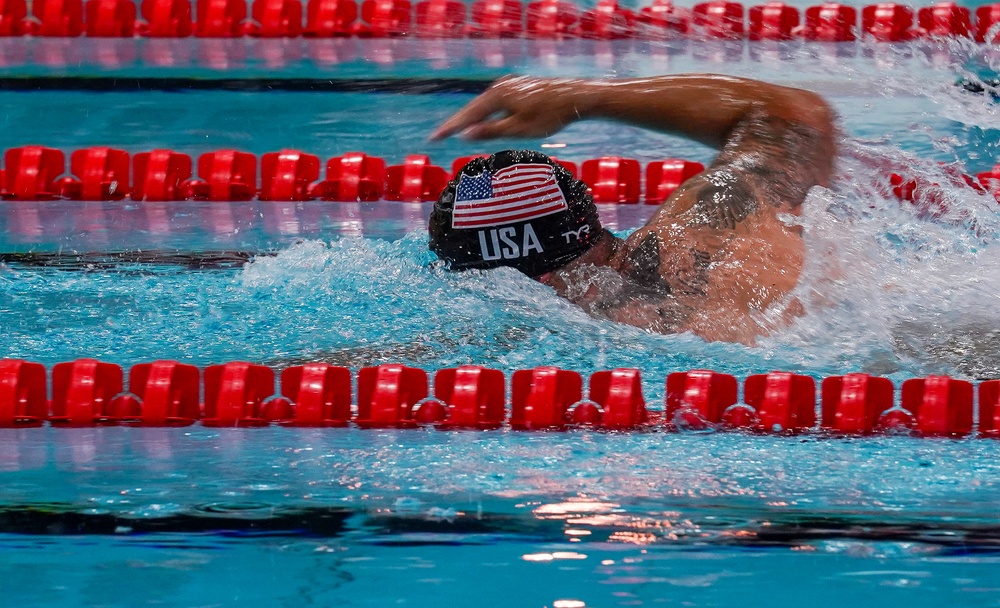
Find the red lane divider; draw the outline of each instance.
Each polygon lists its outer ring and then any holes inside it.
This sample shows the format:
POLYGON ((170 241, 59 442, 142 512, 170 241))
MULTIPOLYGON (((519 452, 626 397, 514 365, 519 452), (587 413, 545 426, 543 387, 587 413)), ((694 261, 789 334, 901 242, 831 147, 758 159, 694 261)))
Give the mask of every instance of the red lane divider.
POLYGON ((740 39, 744 37, 744 8, 742 4, 734 2, 718 1, 713 1, 697 4, 693 8, 693 16, 692 25, 695 31, 708 38, 729 39, 740 39))
POLYGON ((995 44, 1000 42, 1000 9, 1000 3, 979 7, 976 11, 976 24, 975 39, 977 42, 995 44))
POLYGON ((915 417, 914 427, 920 435, 935 436, 967 436, 973 429, 973 414, 974 388, 971 383, 940 376, 934 376, 926 378, 906 380, 902 386, 902 408, 912 413, 915 417))
POLYGON ((357 415, 354 422, 364 428, 414 427, 418 424, 418 414, 422 418, 436 419, 440 413, 440 405, 429 405, 427 411, 422 414, 415 411, 416 404, 428 397, 428 379, 425 371, 400 365, 383 365, 360 369, 357 380, 358 386, 357 415))
POLYGON ((194 35, 198 37, 215 38, 226 38, 243 36, 245 32, 244 24, 247 14, 247 6, 244 0, 197 0, 196 5, 196 21, 194 25, 194 35))
POLYGON ((682 421, 688 426, 697 428, 724 422, 734 426, 749 426, 755 422, 755 414, 748 418, 743 411, 737 411, 727 419, 728 408, 737 403, 738 382, 734 376, 708 371, 677 372, 668 375, 666 383, 667 394, 666 401, 666 415, 671 424, 682 421))
POLYGON ((41 426, 49 416, 49 404, 47 400, 46 373, 43 365, 19 360, 5 359, 0 361, 0 427, 8 428, 26 426, 41 426))
POLYGON ((518 370, 512 374, 512 408, 510 422, 512 428, 520 430, 565 430, 570 420, 568 414, 572 406, 582 401, 583 397, 581 374, 553 367, 540 367, 530 370, 518 370))
POLYGON ((847 42, 856 40, 857 10, 851 6, 830 3, 806 8, 803 25, 792 32, 796 35, 810 41, 829 42, 847 42))
POLYGON ((816 388, 814 378, 783 372, 774 372, 767 374, 750 375, 746 380, 744 386, 744 402, 756 410, 757 420, 754 424, 755 428, 763 432, 796 432, 812 428, 816 425, 816 388))
POLYGON ((141 36, 157 38, 178 38, 191 36, 193 31, 193 25, 191 5, 188 0, 142 0, 140 7, 140 15, 144 21, 136 22, 135 32, 141 36))
POLYGON ((123 375, 121 367, 91 359, 80 359, 76 361, 56 364, 52 371, 52 390, 51 413, 48 418, 50 424, 57 426, 91 426, 116 422, 112 406, 113 399, 123 391, 123 375))
POLYGON ((748 14, 749 27, 748 38, 753 41, 764 40, 773 40, 784 41, 791 40, 796 29, 800 24, 800 17, 798 9, 779 2, 772 2, 764 5, 751 7, 748 14))
POLYGON ((584 12, 580 17, 577 27, 577 34, 583 38, 610 40, 630 38, 638 35, 637 27, 639 22, 638 15, 634 12, 620 6, 616 0, 599 0, 594 9, 584 12))
POLYGON ((690 10, 674 6, 669 0, 656 0, 636 13, 620 6, 616 0, 599 0, 593 9, 584 11, 568 0, 477 0, 468 8, 460 0, 360 0, 308 0, 304 20, 301 0, 252 0, 248 6, 247 0, 197 0, 194 21, 189 0, 141 0, 138 22, 134 0, 61 0, 33 0, 29 17, 25 0, 0 0, 0 36, 36 35, 50 37, 130 37, 135 34, 151 37, 200 37, 227 38, 243 36, 274 37, 391 37, 413 35, 425 37, 514 37, 553 38, 576 37, 603 39, 689 35, 720 39, 785 40, 796 38, 832 42, 849 42, 861 36, 874 41, 899 42, 931 36, 973 37, 978 43, 993 43, 1000 39, 1000 33, 989 34, 1000 21, 1000 3, 979 7, 975 12, 948 1, 917 9, 893 2, 863 6, 860 11, 852 6, 828 2, 807 8, 801 20, 798 9, 777 1, 752 6, 721 0, 698 3, 690 10))
POLYGON ((311 191, 312 184, 318 180, 320 169, 320 159, 316 156, 292 150, 284 150, 277 153, 266 153, 261 158, 261 187, 258 199, 266 201, 302 201, 311 199, 313 195, 311 191))
POLYGON ((834 431, 865 434, 870 433, 878 426, 881 413, 892 407, 894 390, 892 383, 888 379, 858 373, 826 378, 822 383, 822 428, 834 431))
POLYGON ((581 178, 590 188, 595 203, 615 203, 630 204, 639 202, 641 185, 640 177, 641 169, 639 162, 633 159, 624 159, 617 157, 604 157, 600 159, 587 160, 583 163, 581 169, 581 178))
POLYGON ((244 24, 244 29, 249 35, 264 38, 294 38, 303 34, 302 5, 301 0, 258 0, 253 3, 251 13, 252 21, 244 24))
POLYGON ((408 155, 402 165, 394 165, 386 168, 386 180, 385 199, 390 200, 408 202, 427 202, 436 200, 446 185, 449 179, 447 172, 442 168, 431 164, 430 158, 426 155, 408 155))
POLYGON ((415 35, 423 37, 452 38, 459 38, 465 36, 466 22, 466 7, 464 3, 457 0, 425 0, 415 5, 415 35))
POLYGON ((281 389, 283 398, 271 399, 271 407, 267 417, 271 420, 285 426, 346 426, 351 418, 351 378, 349 369, 322 363, 314 363, 309 365, 290 367, 281 372, 281 389))
MULTIPOLYGON (((349 369, 320 362, 287 368, 280 374, 280 393, 276 393, 275 374, 270 368, 245 362, 231 362, 203 369, 169 360, 137 364, 129 371, 128 393, 124 391, 124 371, 117 365, 86 358, 54 365, 51 371, 51 399, 47 398, 46 371, 42 365, 15 359, 0 360, 0 428, 52 425, 74 427, 102 425, 185 426, 197 422, 210 427, 246 427, 263 426, 405 428, 432 426, 442 429, 494 429, 508 425, 515 430, 563 430, 583 426, 609 431, 739 429, 761 433, 796 433, 817 431, 817 383, 811 377, 784 372, 750 375, 742 384, 732 375, 704 370, 671 373, 666 377, 664 410, 648 410, 639 369, 618 369, 593 372, 585 396, 581 374, 551 366, 515 371, 511 376, 508 413, 507 379, 501 371, 471 365, 439 370, 433 375, 433 393, 428 372, 396 363, 364 368, 357 372, 357 398, 352 408, 352 376, 349 369)), ((978 387, 978 429, 973 421, 977 387, 969 382, 936 375, 904 381, 898 402, 890 379, 857 373, 824 378, 821 389, 819 430, 834 434, 864 435, 887 432, 932 437, 962 437, 977 432, 979 436, 1000 438, 1000 380, 981 382, 978 387)))
POLYGON ((275 393, 274 373, 270 368, 243 362, 233 362, 225 364, 209 366, 204 371, 204 415, 201 420, 202 425, 213 427, 258 426, 265 426, 270 423, 264 416, 264 402, 275 393))
POLYGON ((985 381, 979 385, 979 431, 980 435, 985 437, 1000 438, 1000 380, 985 381))
POLYGON ((131 199, 139 201, 170 201, 183 200, 185 196, 182 186, 192 175, 192 162, 189 156, 168 150, 155 150, 136 154, 133 160, 134 174, 134 186, 131 192, 131 199))
MULTIPOLYGON (((385 200, 411 202, 433 201, 468 161, 486 154, 456 158, 449 173, 443 168, 432 164, 426 155, 408 155, 402 164, 388 166, 384 159, 354 151, 326 161, 326 179, 319 181, 320 158, 293 149, 261 155, 259 185, 257 157, 252 154, 233 150, 208 151, 197 159, 197 179, 192 179, 192 158, 170 149, 136 153, 129 163, 129 152, 98 146, 71 152, 69 176, 65 176, 65 155, 62 151, 34 145, 6 150, 4 170, 0 170, 0 198, 27 201, 50 200, 58 198, 89 201, 118 200, 128 196, 137 201, 174 201, 179 200, 244 201, 256 198, 263 201, 302 201, 315 199, 350 202, 385 200)), ((643 170, 638 160, 616 157, 585 160, 579 168, 575 162, 552 158, 588 185, 595 202, 605 204, 661 204, 685 181, 705 170, 701 163, 678 159, 651 162, 643 170)), ((898 199, 931 206, 943 206, 936 184, 893 173, 889 177, 889 189, 898 199)), ((974 177, 952 170, 948 176, 954 185, 991 193, 1000 201, 1000 164, 974 177)))
POLYGON ((354 0, 309 0, 307 7, 306 23, 303 35, 307 37, 342 37, 349 36, 358 15, 358 8, 354 0))

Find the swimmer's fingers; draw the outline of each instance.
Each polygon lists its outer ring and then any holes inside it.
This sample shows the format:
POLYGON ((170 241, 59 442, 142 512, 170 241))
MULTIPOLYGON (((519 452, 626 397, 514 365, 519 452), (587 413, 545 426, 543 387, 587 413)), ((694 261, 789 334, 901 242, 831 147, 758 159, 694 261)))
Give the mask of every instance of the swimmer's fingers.
POLYGON ((491 95, 485 94, 476 98, 440 125, 431 135, 430 140, 439 140, 452 136, 486 120, 500 109, 491 95))
POLYGON ((511 115, 501 118, 480 122, 465 130, 463 137, 470 140, 483 140, 507 137, 531 137, 537 135, 535 128, 525 122, 515 115, 511 115))

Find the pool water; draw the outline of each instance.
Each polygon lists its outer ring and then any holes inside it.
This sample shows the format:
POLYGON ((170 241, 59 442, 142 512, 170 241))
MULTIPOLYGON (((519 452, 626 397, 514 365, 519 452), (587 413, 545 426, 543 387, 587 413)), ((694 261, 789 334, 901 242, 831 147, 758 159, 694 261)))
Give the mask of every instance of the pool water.
MULTIPOLYGON (((1000 538, 1000 443, 979 439, 772 437, 736 433, 460 432, 341 429, 192 429, 0 429, 0 575, 11 606, 164 606, 451 605, 580 607, 658 605, 712 606, 764 601, 773 606, 906 605, 996 606, 1000 538)), ((55 202, 41 210, 65 219, 36 234, 17 234, 14 207, 5 205, 4 265, 0 266, 0 355, 51 364, 86 356, 126 365, 166 357, 202 366, 239 359, 282 366, 321 359, 353 368, 396 361, 431 370, 470 362, 510 371, 551 363, 585 373, 617 367, 639 367, 650 408, 662 408, 666 373, 698 367, 738 375, 781 368, 817 376, 863 370, 900 380, 937 372, 972 379, 1000 377, 997 201, 947 182, 938 161, 984 172, 1000 159, 997 104, 953 85, 958 78, 996 75, 999 59, 985 50, 955 46, 929 54, 916 47, 867 49, 847 56, 832 47, 738 47, 693 44, 674 54, 667 46, 588 48, 543 55, 518 42, 501 68, 474 59, 476 45, 465 41, 443 66, 422 58, 378 65, 363 55, 332 66, 301 60, 275 69, 248 64, 247 73, 317 78, 490 77, 506 71, 600 77, 711 70, 815 88, 840 112, 845 135, 835 188, 814 190, 803 211, 810 261, 797 294, 807 306, 806 315, 753 347, 704 342, 689 335, 661 336, 591 318, 512 270, 454 275, 435 268, 421 224, 428 206, 297 204, 299 218, 326 207, 322 219, 274 228, 257 202, 232 206, 234 225, 222 232, 203 225, 218 209, 194 203, 179 206, 160 235, 126 222, 143 208, 127 202, 99 206, 100 222, 74 221, 96 208, 55 202), (901 166, 941 184, 946 210, 902 204, 885 194, 884 166, 901 166), (212 252, 217 263, 193 263, 212 252)), ((442 165, 459 156, 514 145, 549 149, 574 162, 611 153, 649 161, 673 156, 708 161, 710 149, 610 123, 580 124, 546 140, 498 142, 489 148, 457 140, 426 142, 431 127, 470 99, 470 95, 136 90, 132 92, 0 92, 5 147, 36 143, 67 150, 101 144, 131 150, 172 147, 191 155, 228 146, 259 154, 292 146, 325 158, 356 149, 397 162, 410 152, 427 152, 442 165)), ((140 62, 106 70, 84 63, 62 69, 67 76, 144 73, 140 62)), ((604 211, 617 232, 637 227, 649 211, 604 211)), ((154 73, 212 76, 185 66, 154 73)))

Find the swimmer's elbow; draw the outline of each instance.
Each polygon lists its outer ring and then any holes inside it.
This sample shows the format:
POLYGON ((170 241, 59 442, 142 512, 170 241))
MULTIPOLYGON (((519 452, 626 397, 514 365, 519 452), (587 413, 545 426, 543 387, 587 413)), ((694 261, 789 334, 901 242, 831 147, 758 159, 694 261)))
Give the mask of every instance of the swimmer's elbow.
POLYGON ((832 141, 835 130, 836 114, 825 98, 814 92, 803 90, 795 90, 794 100, 790 105, 791 112, 788 118, 813 128, 832 141))
POLYGON ((822 96, 809 92, 812 101, 807 108, 809 123, 832 139, 835 131, 835 126, 837 118, 836 113, 826 100, 822 96))

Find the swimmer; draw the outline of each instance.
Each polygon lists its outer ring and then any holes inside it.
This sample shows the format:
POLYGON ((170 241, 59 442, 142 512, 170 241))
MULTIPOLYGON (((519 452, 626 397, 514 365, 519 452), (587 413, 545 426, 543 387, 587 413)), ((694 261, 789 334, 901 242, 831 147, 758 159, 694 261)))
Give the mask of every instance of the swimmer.
POLYGON ((541 152, 505 151, 469 162, 442 193, 429 218, 430 248, 453 270, 512 267, 545 284, 594 315, 660 333, 691 332, 707 340, 749 343, 801 311, 791 294, 802 271, 805 249, 800 230, 787 216, 796 216, 811 187, 829 185, 836 155, 834 113, 819 94, 747 79, 707 75, 686 75, 629 80, 599 81, 510 77, 496 83, 445 122, 431 135, 435 140, 458 134, 470 139, 550 136, 575 120, 594 118, 614 120, 685 137, 719 148, 719 154, 704 172, 684 182, 641 228, 623 240, 603 229, 586 186, 541 152))

